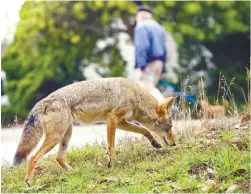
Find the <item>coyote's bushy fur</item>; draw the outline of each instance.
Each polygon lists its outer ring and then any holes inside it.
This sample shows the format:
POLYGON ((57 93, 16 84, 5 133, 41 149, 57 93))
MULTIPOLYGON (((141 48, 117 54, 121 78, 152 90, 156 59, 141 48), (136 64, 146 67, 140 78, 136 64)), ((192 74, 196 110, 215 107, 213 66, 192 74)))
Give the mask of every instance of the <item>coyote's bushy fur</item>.
POLYGON ((68 146, 72 131, 72 121, 77 119, 85 123, 94 123, 100 121, 107 121, 108 165, 109 167, 114 156, 114 146, 115 132, 117 127, 123 130, 130 131, 141 134, 148 138, 152 145, 158 149, 162 146, 155 140, 150 131, 156 132, 164 142, 175 146, 175 144, 171 129, 171 106, 175 100, 172 96, 160 103, 151 95, 145 90, 139 86, 133 81, 123 78, 103 78, 94 80, 77 82, 59 89, 37 103, 31 111, 27 118, 19 145, 14 158, 14 164, 18 164, 25 160, 28 154, 35 148, 44 133, 45 139, 42 145, 38 150, 31 158, 28 165, 26 181, 28 185, 32 178, 37 161, 48 152, 57 144, 59 144, 59 148, 57 160, 64 169, 68 170, 70 167, 65 161, 66 150, 68 146), (130 123, 128 119, 136 120, 142 124, 140 125, 130 123))

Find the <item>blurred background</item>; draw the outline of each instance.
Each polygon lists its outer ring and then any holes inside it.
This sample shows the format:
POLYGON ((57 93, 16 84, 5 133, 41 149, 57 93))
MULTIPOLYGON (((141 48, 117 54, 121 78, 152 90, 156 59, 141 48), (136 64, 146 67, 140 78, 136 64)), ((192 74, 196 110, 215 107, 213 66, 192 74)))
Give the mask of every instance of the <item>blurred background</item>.
POLYGON ((248 85, 247 76, 250 58, 250 2, 224 1, 191 1, 187 2, 171 1, 152 2, 148 1, 67 1, 22 1, 8 2, 1 6, 1 20, 4 25, 1 29, 1 105, 2 126, 11 126, 23 122, 28 113, 35 103, 57 89, 73 82, 101 77, 115 77, 120 76, 127 77, 130 72, 134 70, 135 59, 133 41, 133 29, 135 22, 134 18, 138 5, 144 5, 150 7, 153 11, 154 19, 162 25, 166 31, 166 41, 168 56, 166 67, 167 71, 164 79, 173 86, 181 89, 188 85, 189 94, 197 97, 199 90, 199 81, 203 80, 204 87, 209 100, 214 101, 223 92, 219 86, 219 80, 224 79, 224 82, 228 83, 237 104, 243 104, 247 102, 248 85))

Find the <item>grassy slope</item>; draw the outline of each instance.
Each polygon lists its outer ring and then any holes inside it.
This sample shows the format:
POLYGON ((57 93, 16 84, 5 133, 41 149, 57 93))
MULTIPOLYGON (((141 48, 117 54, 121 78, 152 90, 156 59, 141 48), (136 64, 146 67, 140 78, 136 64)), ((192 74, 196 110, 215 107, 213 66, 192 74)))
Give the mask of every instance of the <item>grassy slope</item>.
POLYGON ((104 192, 209 192, 225 192, 231 185, 236 184, 239 186, 233 192, 248 192, 250 189, 249 185, 250 177, 250 139, 248 130, 232 130, 213 127, 208 127, 207 131, 202 131, 196 135, 178 134, 177 139, 178 146, 169 148, 169 154, 164 150, 156 150, 151 148, 146 139, 127 139, 122 141, 116 149, 117 155, 114 165, 111 169, 106 167, 106 148, 105 144, 87 145, 80 149, 73 149, 68 153, 67 160, 73 168, 71 172, 64 172, 55 161, 53 157, 46 158, 41 160, 35 174, 33 183, 30 189, 25 183, 25 164, 18 168, 2 168, 2 192, 104 192))

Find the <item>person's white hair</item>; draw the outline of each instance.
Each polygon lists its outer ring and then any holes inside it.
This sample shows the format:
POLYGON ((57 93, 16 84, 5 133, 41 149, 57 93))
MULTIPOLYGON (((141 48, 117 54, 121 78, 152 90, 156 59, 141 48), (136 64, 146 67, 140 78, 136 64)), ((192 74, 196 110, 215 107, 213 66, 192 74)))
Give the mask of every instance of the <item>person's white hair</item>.
POLYGON ((139 22, 143 20, 152 18, 152 14, 150 12, 146 11, 138 11, 136 14, 135 20, 137 21, 135 22, 139 22))

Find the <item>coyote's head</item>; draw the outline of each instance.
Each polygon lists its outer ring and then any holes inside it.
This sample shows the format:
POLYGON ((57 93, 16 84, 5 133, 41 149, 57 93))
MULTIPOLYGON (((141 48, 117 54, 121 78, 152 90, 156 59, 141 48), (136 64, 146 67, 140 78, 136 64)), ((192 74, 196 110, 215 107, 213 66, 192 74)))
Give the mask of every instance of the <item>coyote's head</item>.
POLYGON ((165 143, 169 145, 174 146, 176 145, 174 139, 174 137, 172 133, 172 116, 171 109, 172 105, 175 101, 176 98, 174 97, 169 97, 165 99, 160 103, 159 103, 156 111, 157 111, 158 118, 154 124, 153 129, 154 127, 154 130, 161 138, 165 143))

